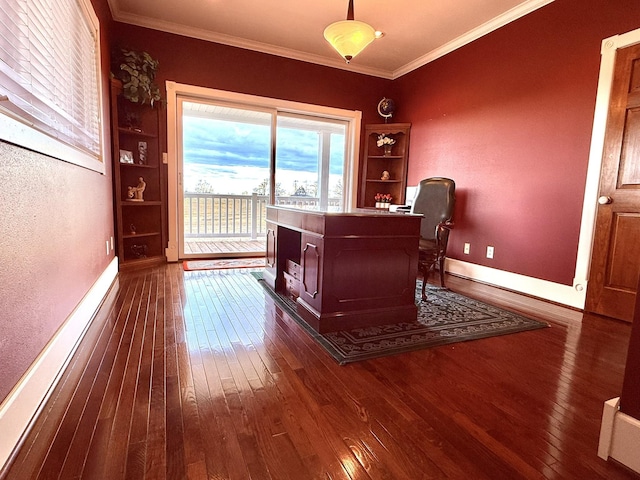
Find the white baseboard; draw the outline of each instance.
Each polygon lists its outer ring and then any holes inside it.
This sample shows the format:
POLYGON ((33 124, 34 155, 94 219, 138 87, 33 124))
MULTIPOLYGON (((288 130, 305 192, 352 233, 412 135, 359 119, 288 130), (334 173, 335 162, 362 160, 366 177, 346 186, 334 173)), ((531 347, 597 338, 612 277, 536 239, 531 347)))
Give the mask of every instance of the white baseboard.
POLYGON ((78 346, 95 314, 108 292, 118 273, 118 260, 116 256, 63 324, 0 406, 0 473, 11 457, 34 419, 48 398, 78 346))
POLYGON ((605 460, 611 458, 637 473, 640 473, 640 456, 637 454, 640 450, 640 420, 620 412, 619 407, 619 397, 609 400, 604 403, 598 450, 598 456, 605 460))
POLYGON ((446 259, 445 270, 449 273, 521 293, 575 308, 584 309, 586 294, 586 282, 578 283, 574 286, 570 286, 539 279, 462 261, 453 259, 446 259))

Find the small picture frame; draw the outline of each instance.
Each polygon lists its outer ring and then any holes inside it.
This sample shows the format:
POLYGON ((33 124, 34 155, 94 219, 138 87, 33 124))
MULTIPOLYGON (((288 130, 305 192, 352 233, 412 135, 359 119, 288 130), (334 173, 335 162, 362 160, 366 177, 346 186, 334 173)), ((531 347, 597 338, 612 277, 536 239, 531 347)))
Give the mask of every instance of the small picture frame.
POLYGON ((138 142, 138 163, 142 165, 146 165, 147 163, 147 142, 143 141, 139 141, 141 142, 138 142))
POLYGON ((134 162, 133 152, 126 150, 122 150, 121 148, 120 153, 120 163, 131 164, 135 163, 134 162))

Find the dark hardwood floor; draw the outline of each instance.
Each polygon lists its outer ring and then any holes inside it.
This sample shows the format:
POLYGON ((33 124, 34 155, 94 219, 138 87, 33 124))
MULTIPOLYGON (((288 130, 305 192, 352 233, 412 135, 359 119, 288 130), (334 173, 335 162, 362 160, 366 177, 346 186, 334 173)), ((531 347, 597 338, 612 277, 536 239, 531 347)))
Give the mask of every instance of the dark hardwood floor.
POLYGON ((603 402, 620 394, 630 325, 600 318, 458 278, 447 278, 450 289, 551 322, 551 328, 449 345, 339 367, 297 324, 276 306, 248 270, 183 271, 180 263, 122 274, 65 374, 5 475, 6 479, 288 479, 611 479, 638 478, 618 465, 596 456, 603 402))

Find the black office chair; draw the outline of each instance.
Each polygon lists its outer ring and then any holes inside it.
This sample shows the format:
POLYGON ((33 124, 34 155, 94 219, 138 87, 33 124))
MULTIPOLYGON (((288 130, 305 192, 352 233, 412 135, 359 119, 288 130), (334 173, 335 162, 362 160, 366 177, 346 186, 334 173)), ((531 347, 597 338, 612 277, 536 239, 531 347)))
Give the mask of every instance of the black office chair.
POLYGON ((423 276, 422 293, 422 299, 426 300, 425 289, 429 272, 437 266, 439 271, 441 287, 445 288, 444 275, 444 265, 450 229, 454 226, 452 220, 455 204, 455 181, 447 178, 433 177, 420 181, 410 213, 422 214, 423 218, 421 222, 421 236, 419 244, 419 259, 418 263, 419 269, 423 276))

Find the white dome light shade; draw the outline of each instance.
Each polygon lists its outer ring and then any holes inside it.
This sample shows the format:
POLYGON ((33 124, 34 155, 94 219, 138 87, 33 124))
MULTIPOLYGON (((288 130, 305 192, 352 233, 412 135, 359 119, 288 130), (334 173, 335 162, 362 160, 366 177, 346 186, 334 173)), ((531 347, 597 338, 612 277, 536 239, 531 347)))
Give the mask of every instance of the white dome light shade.
POLYGON ((376 38, 375 31, 373 27, 363 22, 352 20, 344 20, 330 24, 324 31, 324 37, 341 56, 344 57, 347 63, 358 54, 370 43, 376 38))

